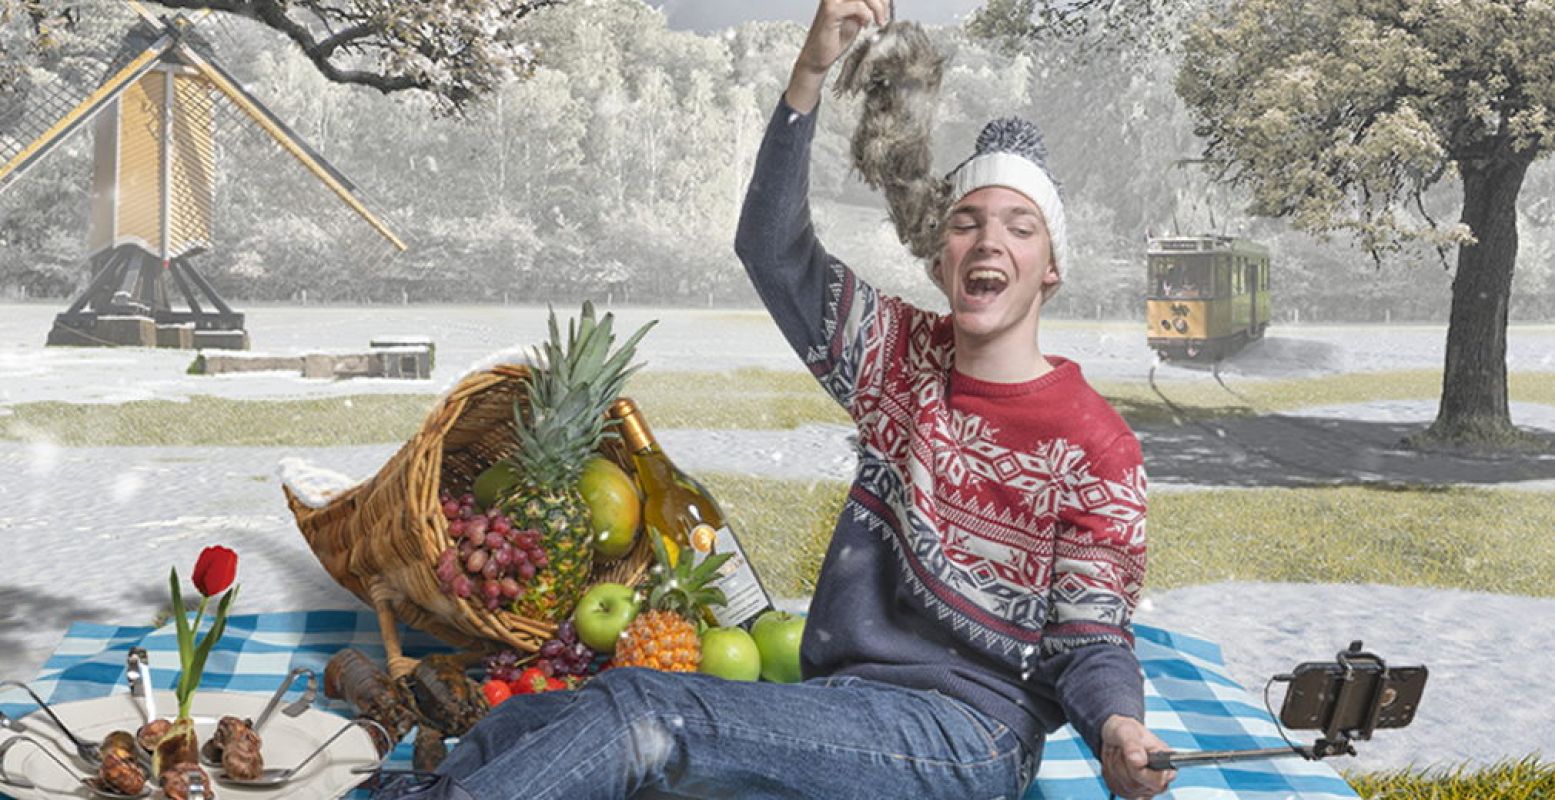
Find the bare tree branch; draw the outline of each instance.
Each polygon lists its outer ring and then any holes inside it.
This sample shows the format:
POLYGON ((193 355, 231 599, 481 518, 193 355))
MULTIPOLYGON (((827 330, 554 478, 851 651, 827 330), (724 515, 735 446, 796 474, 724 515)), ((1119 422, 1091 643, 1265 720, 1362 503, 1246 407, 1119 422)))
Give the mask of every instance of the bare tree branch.
POLYGON ((423 91, 434 95, 445 109, 456 113, 467 103, 487 93, 512 77, 526 75, 533 69, 533 56, 516 35, 516 24, 534 12, 564 4, 566 0, 487 0, 483 3, 444 3, 408 0, 365 12, 348 0, 155 0, 158 4, 171 9, 205 9, 248 17, 282 34, 295 44, 325 78, 337 83, 367 86, 386 94, 409 90, 423 91))

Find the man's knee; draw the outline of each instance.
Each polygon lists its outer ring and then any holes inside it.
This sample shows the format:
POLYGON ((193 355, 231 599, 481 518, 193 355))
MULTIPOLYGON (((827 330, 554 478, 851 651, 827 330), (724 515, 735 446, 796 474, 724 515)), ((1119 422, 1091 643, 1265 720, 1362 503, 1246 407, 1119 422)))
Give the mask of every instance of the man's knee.
POLYGON ((691 676, 639 668, 618 668, 601 673, 579 691, 599 693, 607 699, 618 718, 629 745, 630 757, 637 761, 635 772, 639 775, 653 777, 661 775, 675 758, 685 730, 685 709, 679 700, 688 697, 689 684, 696 682, 691 676))

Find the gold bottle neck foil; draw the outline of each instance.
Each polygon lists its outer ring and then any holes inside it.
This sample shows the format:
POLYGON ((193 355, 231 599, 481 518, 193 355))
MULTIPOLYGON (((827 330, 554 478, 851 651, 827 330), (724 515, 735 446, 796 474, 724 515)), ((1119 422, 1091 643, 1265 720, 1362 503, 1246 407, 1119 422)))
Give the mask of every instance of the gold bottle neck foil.
POLYGON ((656 447, 656 441, 639 410, 631 399, 623 397, 615 401, 610 407, 608 412, 611 417, 620 421, 618 431, 628 451, 634 453, 656 447))

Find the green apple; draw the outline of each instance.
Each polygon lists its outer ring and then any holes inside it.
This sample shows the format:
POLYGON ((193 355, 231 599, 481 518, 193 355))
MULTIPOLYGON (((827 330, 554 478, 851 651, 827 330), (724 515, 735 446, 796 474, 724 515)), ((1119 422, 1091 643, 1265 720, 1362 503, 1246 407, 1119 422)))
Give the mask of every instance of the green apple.
POLYGON ((750 634, 738 627, 715 627, 707 630, 701 637, 701 658, 698 671, 731 680, 756 681, 761 672, 761 657, 756 643, 750 634))
POLYGON ((573 619, 579 639, 586 645, 598 653, 613 653, 620 635, 630 624, 639 611, 639 599, 635 590, 623 584, 611 582, 602 582, 589 589, 583 596, 573 614, 573 619))
POLYGON ((803 617, 780 611, 774 610, 761 614, 750 631, 760 653, 761 677, 771 682, 786 683, 796 683, 802 680, 800 661, 800 650, 805 621, 803 617))

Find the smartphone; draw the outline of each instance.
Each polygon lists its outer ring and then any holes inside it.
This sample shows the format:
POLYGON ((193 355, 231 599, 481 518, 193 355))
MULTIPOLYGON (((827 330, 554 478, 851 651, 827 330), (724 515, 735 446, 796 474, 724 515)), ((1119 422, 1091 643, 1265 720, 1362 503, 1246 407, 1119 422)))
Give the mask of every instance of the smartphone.
POLYGON ((1374 662, 1355 661, 1351 663, 1353 687, 1340 698, 1345 682, 1345 668, 1336 662, 1311 662, 1299 664, 1293 671, 1280 714, 1280 720, 1287 728, 1343 731, 1365 730, 1372 708, 1372 699, 1380 692, 1375 728, 1395 728, 1409 725, 1417 710, 1427 676, 1427 669, 1423 666, 1391 667, 1384 673, 1382 666, 1374 662))

